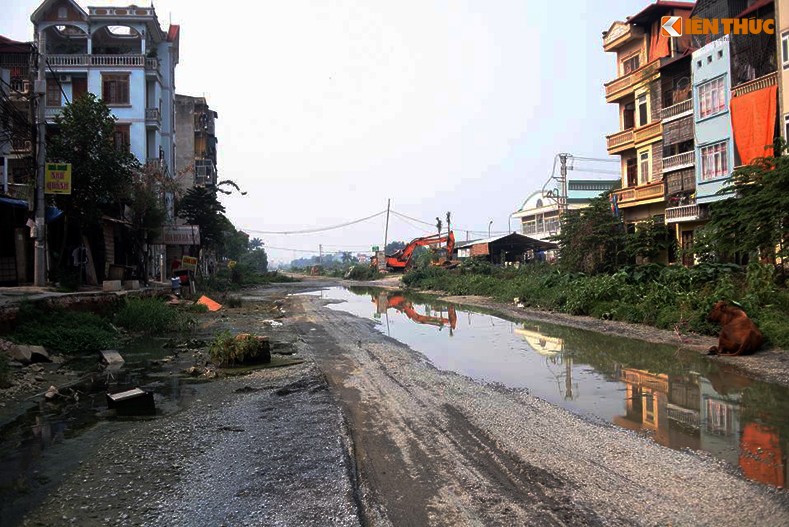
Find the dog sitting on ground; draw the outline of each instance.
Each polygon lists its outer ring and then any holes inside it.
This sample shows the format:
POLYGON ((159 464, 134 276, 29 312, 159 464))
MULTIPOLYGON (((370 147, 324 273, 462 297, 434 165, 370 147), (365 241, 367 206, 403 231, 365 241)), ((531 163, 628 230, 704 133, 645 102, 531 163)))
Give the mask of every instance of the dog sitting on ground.
POLYGON ((708 316, 708 321, 720 324, 721 328, 718 346, 714 346, 709 349, 708 354, 716 355, 736 356, 753 353, 763 345, 763 335, 742 309, 725 301, 718 301, 713 307, 708 316))

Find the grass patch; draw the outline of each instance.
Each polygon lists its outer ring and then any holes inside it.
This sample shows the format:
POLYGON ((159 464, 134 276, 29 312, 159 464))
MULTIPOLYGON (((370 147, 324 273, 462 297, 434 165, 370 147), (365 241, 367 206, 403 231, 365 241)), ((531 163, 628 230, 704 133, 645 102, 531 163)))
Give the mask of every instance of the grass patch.
POLYGON ((241 334, 234 336, 227 331, 217 334, 209 349, 211 360, 220 367, 224 367, 255 363, 266 363, 271 362, 270 346, 268 340, 252 334, 241 334))
POLYGON ((173 306, 167 305, 163 299, 157 298, 132 298, 127 300, 123 306, 116 314, 114 319, 117 325, 125 328, 130 331, 148 334, 179 330, 194 324, 193 320, 183 311, 173 306))
POLYGON ((569 273, 547 265, 527 265, 520 268, 497 268, 480 262, 468 262, 453 270, 434 268, 417 269, 409 272, 402 278, 406 287, 445 292, 451 295, 479 295, 510 303, 516 299, 525 306, 576 315, 650 325, 669 330, 677 329, 716 336, 720 328, 707 322, 706 317, 714 303, 719 300, 739 301, 761 329, 771 345, 789 349, 789 326, 785 322, 789 316, 789 290, 774 283, 772 268, 753 263, 746 269, 727 264, 702 264, 692 268, 651 264, 623 268, 615 273, 589 276, 582 273, 569 273))
POLYGON ((10 336, 13 341, 19 343, 43 346, 49 350, 59 353, 70 354, 94 352, 115 347, 118 342, 118 332, 109 321, 96 314, 79 312, 58 308, 50 308, 24 302, 20 307, 18 318, 19 322, 15 330, 10 336))
POLYGON ((271 272, 261 273, 242 265, 238 265, 231 271, 224 269, 220 269, 213 277, 199 281, 198 286, 200 291, 206 294, 219 293, 224 293, 232 291, 238 291, 245 288, 268 285, 274 283, 288 283, 301 281, 275 271, 271 272))

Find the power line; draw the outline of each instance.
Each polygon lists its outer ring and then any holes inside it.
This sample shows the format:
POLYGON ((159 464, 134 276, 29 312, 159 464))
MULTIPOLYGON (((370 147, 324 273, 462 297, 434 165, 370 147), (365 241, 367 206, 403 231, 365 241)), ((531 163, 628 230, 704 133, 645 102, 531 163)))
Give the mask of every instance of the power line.
POLYGON ((278 235, 308 234, 328 231, 337 229, 363 222, 382 215, 387 212, 384 210, 366 217, 336 225, 313 229, 307 229, 291 231, 267 231, 243 228, 242 231, 259 234, 278 235))
MULTIPOLYGON (((392 213, 407 219, 433 227, 435 227, 435 224, 406 215, 392 210, 392 213)), ((453 230, 458 231, 462 231, 472 233, 477 233, 486 234, 489 232, 486 230, 478 230, 468 229, 455 225, 453 230)), ((509 234, 509 232, 505 231, 490 231, 490 234, 509 234)))

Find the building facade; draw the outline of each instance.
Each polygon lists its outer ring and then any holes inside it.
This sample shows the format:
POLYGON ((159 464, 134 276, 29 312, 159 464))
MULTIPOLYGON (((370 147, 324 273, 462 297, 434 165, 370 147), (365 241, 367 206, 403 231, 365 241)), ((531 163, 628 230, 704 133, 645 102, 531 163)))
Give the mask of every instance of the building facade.
POLYGON ((48 63, 46 81, 46 120, 51 124, 66 103, 88 92, 93 93, 107 104, 117 119, 115 139, 117 145, 130 150, 141 163, 150 163, 160 166, 163 171, 170 172, 175 162, 175 71, 179 58, 179 26, 171 25, 167 32, 162 29, 153 7, 89 7, 87 12, 71 0, 45 0, 31 17, 34 27, 34 39, 48 63))
POLYGON ((34 180, 33 147, 34 139, 31 126, 33 120, 32 91, 30 79, 30 71, 32 56, 32 47, 29 43, 17 42, 0 36, 0 117, 0 171, 3 194, 28 200, 32 198, 30 185, 34 180))
MULTIPOLYGON (((637 224, 650 218, 665 219, 666 200, 663 165, 664 147, 663 110, 681 102, 681 89, 688 89, 688 82, 683 83, 672 75, 666 80, 661 68, 684 54, 687 39, 665 37, 660 31, 661 16, 678 16, 684 19, 688 18, 694 4, 683 2, 656 2, 625 21, 616 21, 603 35, 603 50, 616 54, 617 75, 615 79, 605 84, 605 101, 619 105, 619 131, 607 137, 608 154, 621 156, 621 189, 615 193, 614 198, 628 228, 632 231, 637 224), (667 87, 671 94, 666 100, 667 87)), ((685 146, 678 137, 668 146, 667 157, 682 154, 685 146)))
POLYGON ((218 113, 210 109, 205 97, 193 97, 177 94, 175 99, 177 136, 176 143, 176 169, 179 185, 183 191, 189 188, 197 186, 214 186, 217 182, 217 141, 215 129, 215 121, 218 117, 218 113))
MULTIPOLYGON (((560 232, 561 222, 559 202, 553 191, 542 190, 533 193, 526 199, 519 210, 510 216, 521 221, 521 233, 532 238, 544 240, 556 235, 560 232)), ((620 180, 568 179, 567 184, 567 207, 570 211, 586 207, 591 199, 613 188, 618 184, 620 180)))

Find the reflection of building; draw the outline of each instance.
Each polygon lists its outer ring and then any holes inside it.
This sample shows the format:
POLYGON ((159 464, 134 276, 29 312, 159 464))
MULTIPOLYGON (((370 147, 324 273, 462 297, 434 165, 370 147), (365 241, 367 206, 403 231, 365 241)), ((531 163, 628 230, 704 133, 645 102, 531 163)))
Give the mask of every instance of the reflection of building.
POLYGON ((531 349, 546 358, 546 364, 551 372, 556 378, 560 394, 566 400, 573 400, 577 397, 578 385, 573 382, 573 357, 565 352, 564 339, 543 334, 538 326, 534 326, 531 330, 524 322, 523 327, 514 329, 514 333, 523 337, 531 349), (552 370, 551 365, 563 366, 564 372, 556 373, 552 370), (564 386, 560 384, 563 378, 564 386))
POLYGON ((715 390, 710 382, 702 378, 700 382, 701 404, 701 448, 737 466, 739 460, 738 449, 738 440, 740 433, 739 404, 740 394, 732 394, 724 397, 715 390))
POLYGON ((513 331, 524 338, 533 350, 542 355, 550 357, 558 355, 564 350, 564 343, 563 339, 555 337, 551 337, 543 334, 538 331, 526 329, 524 324, 524 328, 517 328, 513 331))
POLYGON ((649 432, 656 442, 669 447, 669 422, 667 409, 669 386, 668 376, 664 374, 653 374, 646 371, 627 368, 622 368, 620 378, 626 385, 626 416, 616 416, 613 421, 616 425, 633 430, 649 432))

